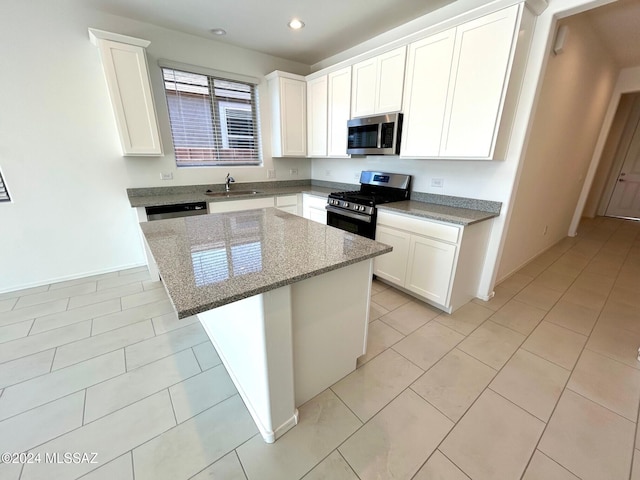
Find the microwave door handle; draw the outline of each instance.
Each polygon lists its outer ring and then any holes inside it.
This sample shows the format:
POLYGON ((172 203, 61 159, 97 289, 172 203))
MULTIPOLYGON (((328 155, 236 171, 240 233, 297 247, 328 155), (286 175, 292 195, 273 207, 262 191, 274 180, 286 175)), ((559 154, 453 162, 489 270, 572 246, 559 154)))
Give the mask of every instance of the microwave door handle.
POLYGON ((383 125, 382 123, 378 123, 377 128, 377 147, 378 149, 382 147, 382 129, 383 125))

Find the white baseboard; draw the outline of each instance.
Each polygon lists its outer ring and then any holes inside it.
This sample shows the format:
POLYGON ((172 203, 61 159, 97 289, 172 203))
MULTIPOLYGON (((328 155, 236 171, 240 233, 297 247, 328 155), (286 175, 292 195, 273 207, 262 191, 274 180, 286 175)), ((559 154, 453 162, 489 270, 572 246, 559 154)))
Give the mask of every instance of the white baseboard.
POLYGON ((38 287, 55 283, 72 280, 98 275, 105 274, 137 267, 147 266, 146 262, 138 263, 126 265, 121 265, 117 267, 84 272, 58 277, 54 277, 40 281, 32 282, 9 287, 9 288, 0 289, 0 293, 6 293, 21 290, 38 287))

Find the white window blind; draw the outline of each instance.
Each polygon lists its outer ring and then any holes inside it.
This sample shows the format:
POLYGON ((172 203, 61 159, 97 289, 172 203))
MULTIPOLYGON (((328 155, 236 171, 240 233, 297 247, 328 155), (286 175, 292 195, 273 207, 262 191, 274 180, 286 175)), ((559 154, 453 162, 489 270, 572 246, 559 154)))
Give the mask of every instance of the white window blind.
POLYGON ((9 201, 10 201, 10 197, 1 173, 0 174, 0 202, 9 201))
POLYGON ((261 165, 262 161, 257 104, 257 88, 253 84, 170 68, 162 67, 163 75, 177 166, 212 166, 261 165))

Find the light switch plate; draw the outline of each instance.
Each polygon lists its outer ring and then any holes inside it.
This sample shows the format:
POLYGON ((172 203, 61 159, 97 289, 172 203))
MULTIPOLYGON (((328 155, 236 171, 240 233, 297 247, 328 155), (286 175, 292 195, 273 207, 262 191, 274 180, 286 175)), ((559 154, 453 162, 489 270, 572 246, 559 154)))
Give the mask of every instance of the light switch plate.
POLYGON ((431 181, 431 186, 435 188, 443 188, 444 184, 444 179, 442 178, 432 178, 431 181))
POLYGON ((173 178, 173 173, 171 172, 161 172, 160 175, 161 180, 172 180, 173 178))

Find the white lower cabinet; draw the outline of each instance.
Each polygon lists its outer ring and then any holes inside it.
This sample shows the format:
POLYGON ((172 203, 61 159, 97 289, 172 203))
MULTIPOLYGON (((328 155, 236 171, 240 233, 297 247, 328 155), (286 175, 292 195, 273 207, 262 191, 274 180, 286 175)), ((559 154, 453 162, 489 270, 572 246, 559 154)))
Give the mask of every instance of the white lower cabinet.
POLYGON ((407 289, 439 304, 446 305, 453 270, 457 247, 454 245, 411 234, 405 283, 407 289))
POLYGON ((327 202, 326 198, 316 196, 308 194, 302 194, 303 216, 304 218, 327 225, 327 215, 325 207, 327 202))
POLYGON ((256 198, 237 200, 230 201, 210 202, 209 205, 209 213, 219 213, 230 212, 253 209, 265 208, 274 206, 274 197, 263 197, 261 198, 256 198))
POLYGON ((296 215, 300 215, 301 211, 300 204, 301 203, 299 199, 300 195, 296 194, 291 195, 284 195, 276 196, 275 201, 275 206, 280 210, 296 215))
POLYGON ((407 271, 407 261, 411 236, 409 233, 379 225, 376 228, 376 240, 382 243, 392 246, 393 250, 389 253, 376 258, 374 273, 380 277, 390 281, 398 285, 404 285, 407 271))
POLYGON ((485 254, 492 221, 488 220, 467 226, 446 223, 405 215, 379 211, 376 230, 376 240, 392 246, 394 251, 374 259, 374 274, 383 280, 450 313, 476 296, 480 277, 484 263, 485 254))

